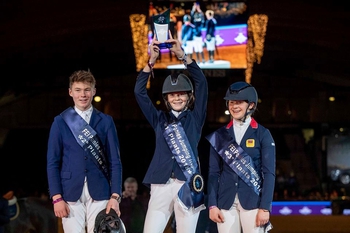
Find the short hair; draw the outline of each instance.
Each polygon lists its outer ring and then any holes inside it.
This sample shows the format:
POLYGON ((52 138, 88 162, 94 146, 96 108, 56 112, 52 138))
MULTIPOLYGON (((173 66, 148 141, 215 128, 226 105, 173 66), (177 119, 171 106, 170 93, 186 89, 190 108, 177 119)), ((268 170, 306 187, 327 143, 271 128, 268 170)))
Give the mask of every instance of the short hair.
POLYGON ((124 184, 127 183, 138 183, 136 179, 133 177, 129 177, 125 179, 124 184))
POLYGON ((212 10, 207 10, 205 13, 207 17, 210 16, 214 16, 214 11, 212 10))
POLYGON ((73 72, 69 78, 69 87, 71 88, 74 82, 85 82, 89 83, 92 87, 95 87, 96 83, 96 81, 93 75, 90 71, 80 70, 73 72))

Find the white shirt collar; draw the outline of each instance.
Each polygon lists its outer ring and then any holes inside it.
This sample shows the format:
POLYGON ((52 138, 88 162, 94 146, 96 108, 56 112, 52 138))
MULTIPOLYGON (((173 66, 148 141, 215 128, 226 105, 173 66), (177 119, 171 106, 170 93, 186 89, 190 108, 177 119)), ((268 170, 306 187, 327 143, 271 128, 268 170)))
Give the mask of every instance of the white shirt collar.
POLYGON ((248 115, 245 121, 246 122, 237 121, 233 120, 234 126, 233 124, 234 135, 235 133, 235 138, 237 143, 240 144, 243 137, 251 122, 251 117, 249 116, 248 115))
POLYGON ((178 117, 183 111, 178 112, 178 111, 171 110, 175 117, 178 118, 178 117))
POLYGON ((93 106, 90 106, 90 108, 84 111, 79 110, 75 105, 74 107, 75 111, 81 116, 85 119, 85 115, 88 115, 89 117, 90 120, 92 114, 93 108, 93 106))
POLYGON ((251 122, 251 118, 250 115, 248 115, 245 120, 245 122, 240 121, 236 120, 233 120, 234 125, 240 127, 244 127, 242 126, 247 127, 249 126, 251 122))

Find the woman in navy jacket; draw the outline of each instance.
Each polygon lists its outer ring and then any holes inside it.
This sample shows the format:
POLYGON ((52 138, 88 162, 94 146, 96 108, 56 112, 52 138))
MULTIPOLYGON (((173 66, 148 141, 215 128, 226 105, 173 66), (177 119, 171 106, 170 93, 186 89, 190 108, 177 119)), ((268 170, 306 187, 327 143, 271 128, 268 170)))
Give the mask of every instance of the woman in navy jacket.
POLYGON ((218 129, 207 137, 211 145, 210 152, 208 186, 208 196, 209 216, 211 220, 217 223, 219 233, 232 233, 241 232, 241 227, 244 233, 256 233, 268 231, 272 226, 269 221, 275 181, 275 143, 268 129, 257 123, 251 116, 256 109, 258 98, 255 88, 246 82, 235 82, 227 90, 225 98, 227 106, 232 118, 229 124, 218 129))
POLYGON ((194 91, 191 80, 184 74, 174 75, 170 75, 164 80, 162 94, 168 111, 158 110, 153 104, 147 93, 146 86, 147 82, 160 51, 158 46, 159 42, 154 38, 150 47, 150 61, 138 75, 134 90, 136 99, 143 113, 154 130, 156 137, 156 143, 153 157, 143 181, 146 186, 150 186, 150 199, 146 216, 144 229, 144 233, 162 233, 173 211, 175 214, 177 232, 195 232, 200 210, 204 209, 203 181, 198 174, 200 174, 198 154, 197 148, 206 116, 208 91, 206 78, 194 60, 190 59, 184 52, 181 47, 181 42, 171 38, 165 42, 173 45, 170 49, 185 65, 194 83, 194 91), (189 187, 192 180, 196 180, 197 187, 189 187), (174 134, 168 132, 174 129, 179 130, 174 134), (192 166, 181 166, 183 161, 192 166), (184 151, 188 153, 178 161, 184 151), (182 137, 170 137, 178 133, 182 137), (181 150, 177 150, 177 146, 181 147, 181 150), (197 95, 194 97, 193 92, 197 95), (173 142, 175 147, 170 143, 173 142), (182 150, 185 148, 189 150, 182 150))

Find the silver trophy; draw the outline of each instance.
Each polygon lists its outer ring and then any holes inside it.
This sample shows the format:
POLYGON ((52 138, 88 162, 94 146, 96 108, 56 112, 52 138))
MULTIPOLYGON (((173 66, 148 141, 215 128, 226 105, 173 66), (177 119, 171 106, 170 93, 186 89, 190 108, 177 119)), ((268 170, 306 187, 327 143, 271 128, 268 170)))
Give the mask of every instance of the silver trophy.
POLYGON ((154 32, 156 35, 158 41, 162 43, 157 46, 162 49, 165 48, 170 48, 172 47, 171 43, 165 43, 165 42, 169 37, 169 29, 170 15, 170 11, 168 8, 167 10, 160 14, 152 16, 153 18, 154 32))

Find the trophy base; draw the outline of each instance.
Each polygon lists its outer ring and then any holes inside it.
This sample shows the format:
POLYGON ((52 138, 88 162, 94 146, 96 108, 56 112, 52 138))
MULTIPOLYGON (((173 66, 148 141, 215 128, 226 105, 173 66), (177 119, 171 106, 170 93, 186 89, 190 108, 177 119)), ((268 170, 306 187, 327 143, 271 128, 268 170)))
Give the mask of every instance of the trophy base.
POLYGON ((172 48, 172 44, 170 43, 162 43, 158 45, 157 45, 160 49, 171 48, 172 48))

